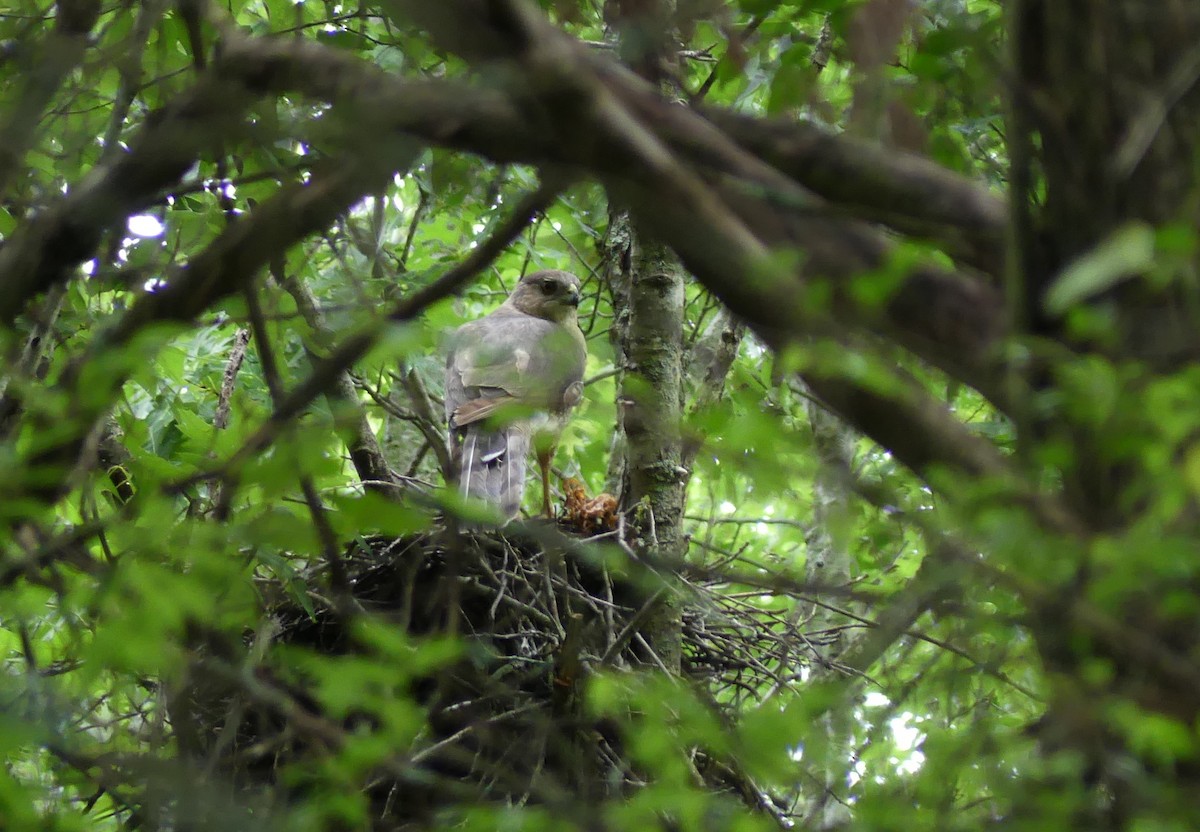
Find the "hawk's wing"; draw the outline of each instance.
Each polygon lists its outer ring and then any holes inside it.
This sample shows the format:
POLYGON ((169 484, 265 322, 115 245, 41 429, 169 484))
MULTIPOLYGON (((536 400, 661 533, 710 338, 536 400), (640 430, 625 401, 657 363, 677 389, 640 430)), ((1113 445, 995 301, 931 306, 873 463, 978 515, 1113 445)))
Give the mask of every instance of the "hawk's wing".
POLYGON ((461 493, 495 505, 510 519, 517 514, 524 488, 526 462, 533 425, 531 412, 563 412, 578 403, 586 354, 583 342, 565 327, 503 306, 490 315, 461 327, 453 336, 447 363, 445 402, 452 458, 456 460, 461 493), (510 417, 506 423, 494 425, 508 410, 510 417))

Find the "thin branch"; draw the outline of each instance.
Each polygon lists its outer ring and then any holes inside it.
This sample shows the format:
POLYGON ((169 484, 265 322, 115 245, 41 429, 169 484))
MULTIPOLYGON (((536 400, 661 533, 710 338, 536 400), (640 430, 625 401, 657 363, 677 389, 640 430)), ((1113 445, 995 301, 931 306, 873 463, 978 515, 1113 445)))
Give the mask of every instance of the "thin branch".
MULTIPOLYGON (((340 406, 353 408, 353 417, 345 422, 339 421, 339 427, 356 471, 365 488, 395 500, 401 493, 394 488, 394 477, 358 397, 354 381, 347 371, 337 377, 334 387, 326 395, 332 409, 340 406)), ((315 364, 331 348, 336 336, 325 320, 324 315, 308 286, 296 276, 285 272, 283 264, 277 261, 270 266, 274 278, 294 300, 301 315, 313 335, 304 339, 304 347, 310 361, 315 364)))
POLYGON ((401 383, 408 394, 416 418, 415 423, 437 458, 444 478, 448 483, 455 476, 454 467, 447 447, 446 438, 439 427, 440 422, 435 418, 428 394, 420 377, 413 368, 401 368, 400 375, 401 383))
POLYGON ((0 195, 6 191, 13 176, 21 165, 25 154, 32 142, 43 115, 64 79, 77 67, 84 55, 88 42, 88 34, 99 18, 101 4, 96 0, 60 0, 56 4, 55 27, 38 46, 39 56, 30 60, 31 71, 17 75, 23 83, 12 106, 3 113, 3 121, 0 125, 0 195))
POLYGON ((235 333, 233 347, 230 352, 223 375, 221 388, 213 420, 214 428, 223 429, 228 425, 231 403, 237 376, 243 363, 247 346, 250 338, 249 330, 242 328, 235 333))
MULTIPOLYGON (((299 476, 300 485, 329 569, 332 594, 340 611, 349 613, 353 608, 351 589, 348 577, 340 552, 341 545, 328 517, 327 511, 317 491, 310 474, 302 472, 299 476)), ((259 299, 254 287, 248 285, 244 292, 261 368, 272 402, 277 404, 284 397, 284 386, 262 311, 259 299)))
MULTIPOLYGON (((34 296, 66 281, 74 267, 93 256, 105 232, 123 220, 129 214, 151 203, 160 192, 177 184, 203 150, 211 146, 215 139, 240 134, 242 114, 256 96, 216 65, 188 93, 181 96, 151 120, 126 153, 97 168, 70 188, 65 198, 19 227, 0 250, 0 327, 8 327, 34 296)), ((237 59, 237 49, 227 59, 237 59)))
MULTIPOLYGON (((226 468, 236 468, 270 444, 282 428, 298 415, 316 398, 326 391, 339 373, 349 368, 372 348, 389 324, 413 320, 431 305, 459 291, 477 274, 488 266, 523 230, 534 215, 553 200, 561 188, 558 182, 548 182, 521 200, 508 219, 498 226, 491 236, 476 247, 459 263, 436 280, 397 302, 382 320, 355 334, 349 336, 325 359, 317 364, 308 377, 277 403, 272 414, 229 460, 226 468)), ((175 486, 180 489, 198 478, 191 478, 175 486)))

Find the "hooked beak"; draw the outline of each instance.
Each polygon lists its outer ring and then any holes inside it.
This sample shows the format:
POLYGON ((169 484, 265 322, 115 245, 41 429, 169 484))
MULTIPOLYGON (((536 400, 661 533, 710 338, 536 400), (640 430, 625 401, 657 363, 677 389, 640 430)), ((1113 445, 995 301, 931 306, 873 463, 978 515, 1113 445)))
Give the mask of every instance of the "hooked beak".
POLYGON ((572 287, 570 293, 567 298, 567 303, 573 307, 578 307, 581 301, 581 295, 578 289, 572 287))

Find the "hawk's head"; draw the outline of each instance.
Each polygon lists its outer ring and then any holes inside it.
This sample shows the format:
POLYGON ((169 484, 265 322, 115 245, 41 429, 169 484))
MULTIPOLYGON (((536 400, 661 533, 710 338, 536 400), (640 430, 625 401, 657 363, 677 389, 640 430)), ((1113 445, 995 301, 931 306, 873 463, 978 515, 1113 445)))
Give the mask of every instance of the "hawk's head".
POLYGON ((574 317, 581 298, 579 279, 571 273, 557 270, 549 270, 532 273, 525 276, 511 294, 508 302, 523 313, 558 322, 569 320, 574 317))

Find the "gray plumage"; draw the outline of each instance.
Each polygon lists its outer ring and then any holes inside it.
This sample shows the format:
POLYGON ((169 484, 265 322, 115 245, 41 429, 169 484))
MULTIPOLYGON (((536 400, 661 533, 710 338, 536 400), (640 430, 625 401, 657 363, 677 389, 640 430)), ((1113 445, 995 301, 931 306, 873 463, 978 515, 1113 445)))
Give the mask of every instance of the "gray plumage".
POLYGON ((579 280, 572 274, 561 271, 545 271, 525 276, 504 303, 489 315, 460 327, 451 337, 446 369, 445 404, 450 449, 461 493, 495 506, 508 521, 519 512, 526 479, 527 458, 532 443, 538 446, 543 478, 543 508, 549 511, 548 469, 554 438, 571 410, 581 398, 583 373, 586 360, 586 341, 578 326, 579 280))

